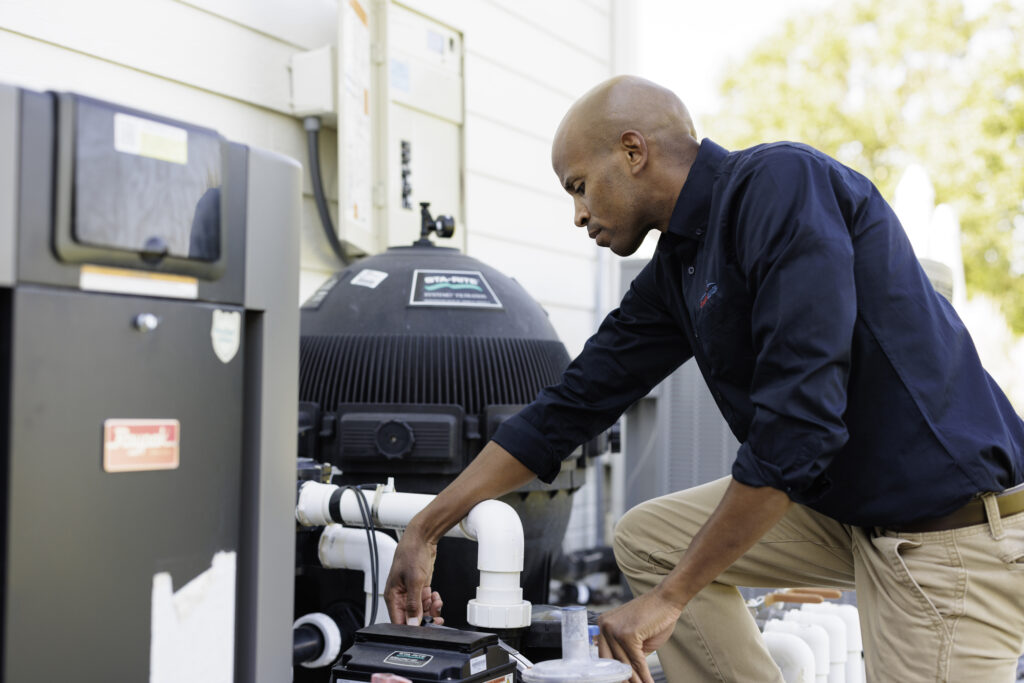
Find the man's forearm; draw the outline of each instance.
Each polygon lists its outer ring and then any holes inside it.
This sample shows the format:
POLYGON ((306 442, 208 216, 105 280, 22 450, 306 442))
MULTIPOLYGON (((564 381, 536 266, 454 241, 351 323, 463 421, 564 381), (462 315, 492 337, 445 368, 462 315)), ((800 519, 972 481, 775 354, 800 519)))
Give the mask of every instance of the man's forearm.
POLYGON ((662 597, 682 609, 694 595, 715 579, 738 559, 780 520, 792 503, 784 492, 768 487, 752 488, 733 480, 718 506, 697 534, 675 568, 670 572, 656 589, 662 597))
POLYGON ((463 519, 476 504, 482 501, 498 497, 516 489, 532 480, 536 475, 506 450, 494 442, 489 442, 471 462, 468 467, 410 522, 409 530, 419 532, 427 541, 436 542, 450 528, 463 519))

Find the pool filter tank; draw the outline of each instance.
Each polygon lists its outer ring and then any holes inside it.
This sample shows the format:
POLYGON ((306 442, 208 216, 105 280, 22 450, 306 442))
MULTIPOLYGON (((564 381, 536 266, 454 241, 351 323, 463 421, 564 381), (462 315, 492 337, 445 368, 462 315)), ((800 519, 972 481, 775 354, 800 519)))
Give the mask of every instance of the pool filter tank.
MULTIPOLYGON (((302 307, 300 351, 300 454, 339 468, 338 484, 382 483, 392 476, 399 491, 436 494, 465 468, 502 422, 533 400, 542 388, 558 382, 570 359, 541 306, 513 279, 482 262, 450 248, 435 246, 425 237, 409 247, 395 247, 350 266, 329 279, 302 307)), ((524 598, 536 604, 547 602, 551 563, 559 555, 571 508, 571 493, 583 484, 582 457, 567 459, 552 486, 537 481, 502 499, 517 511, 524 527, 526 551, 523 579, 524 598)), ((432 582, 445 601, 445 620, 449 626, 466 627, 465 607, 476 585, 475 549, 469 540, 442 539, 432 582)), ((430 215, 424 206, 424 226, 430 215)))
POLYGON ((291 678, 294 478, 298 343, 298 236, 302 168, 290 159, 227 141, 216 131, 72 94, 34 92, 0 85, 0 496, 2 681, 248 681, 281 683, 291 678))

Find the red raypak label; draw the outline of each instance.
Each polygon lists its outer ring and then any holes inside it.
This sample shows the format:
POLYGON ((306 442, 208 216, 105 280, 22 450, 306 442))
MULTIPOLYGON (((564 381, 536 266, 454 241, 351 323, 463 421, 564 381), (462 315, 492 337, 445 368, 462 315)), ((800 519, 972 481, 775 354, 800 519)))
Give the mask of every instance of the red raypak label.
POLYGON ((142 471, 146 470, 177 469, 179 461, 180 422, 174 419, 109 419, 104 421, 103 468, 107 472, 142 471))

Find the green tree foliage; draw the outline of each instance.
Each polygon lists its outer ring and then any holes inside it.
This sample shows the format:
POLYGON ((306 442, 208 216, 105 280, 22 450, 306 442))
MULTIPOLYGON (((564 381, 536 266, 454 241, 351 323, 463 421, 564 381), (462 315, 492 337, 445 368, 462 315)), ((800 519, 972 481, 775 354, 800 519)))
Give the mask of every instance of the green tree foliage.
POLYGON ((710 134, 733 149, 781 138, 806 142, 834 156, 870 177, 889 199, 907 164, 919 162, 928 170, 935 187, 937 203, 951 203, 961 219, 962 245, 969 293, 984 292, 998 300, 1014 332, 1024 334, 1024 2, 994 2, 972 16, 961 0, 855 0, 839 3, 823 13, 802 15, 789 21, 780 33, 756 47, 743 62, 730 67, 722 86, 722 110, 709 121, 710 134))

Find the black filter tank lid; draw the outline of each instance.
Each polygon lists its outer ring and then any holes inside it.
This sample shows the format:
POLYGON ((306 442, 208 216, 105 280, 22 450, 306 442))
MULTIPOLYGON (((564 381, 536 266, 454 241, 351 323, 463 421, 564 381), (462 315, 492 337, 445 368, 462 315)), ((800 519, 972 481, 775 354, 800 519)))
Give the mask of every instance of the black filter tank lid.
POLYGON ((533 400, 541 389, 559 380, 570 359, 542 307, 513 279, 482 262, 449 247, 418 246, 390 248, 384 253, 366 258, 336 274, 302 305, 301 318, 300 400, 316 402, 326 411, 351 403, 434 404, 460 405, 467 414, 480 414, 487 406, 524 404, 533 400))
POLYGON ((544 310, 518 282, 484 263, 451 248, 431 246, 391 247, 384 253, 366 258, 336 274, 303 304, 301 315, 302 335, 379 334, 447 335, 531 339, 558 341, 558 337, 544 310))

